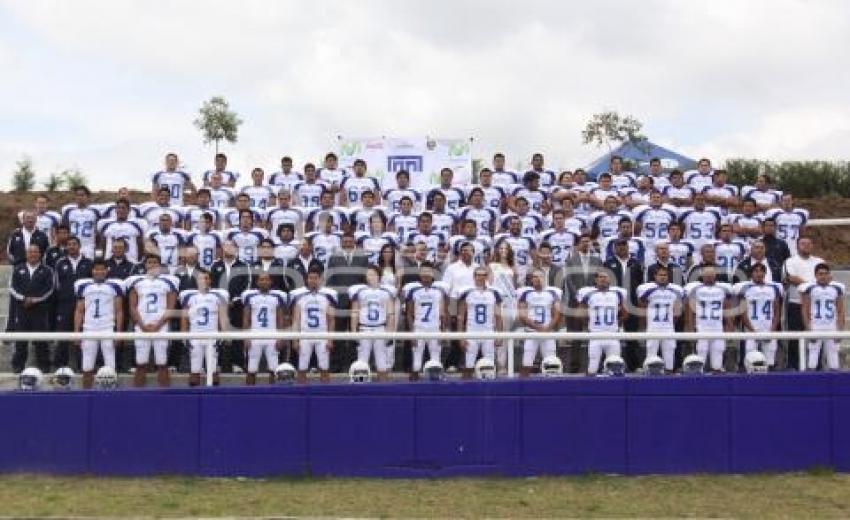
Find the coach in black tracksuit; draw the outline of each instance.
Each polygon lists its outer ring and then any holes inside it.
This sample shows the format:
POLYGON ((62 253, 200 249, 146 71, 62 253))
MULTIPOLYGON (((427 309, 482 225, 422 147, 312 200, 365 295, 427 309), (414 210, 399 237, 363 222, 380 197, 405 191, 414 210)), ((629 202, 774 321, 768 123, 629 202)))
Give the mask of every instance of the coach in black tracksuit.
MULTIPOLYGON (((232 244, 225 244, 223 251, 223 258, 214 262, 210 267, 211 281, 213 287, 227 290, 229 297, 228 312, 229 322, 232 329, 242 329, 243 307, 241 301, 241 296, 244 291, 251 287, 251 266, 237 259, 235 248, 232 244)), ((233 365, 238 365, 244 369, 243 341, 234 341, 229 344, 220 348, 221 367, 223 372, 232 372, 233 365)))
POLYGON ((47 235, 42 231, 35 227, 35 215, 31 212, 25 212, 23 216, 23 225, 11 233, 7 246, 7 257, 12 266, 26 261, 27 255, 27 249, 29 245, 37 245, 40 250, 40 257, 43 257, 49 247, 49 240, 47 235))
MULTIPOLYGON (((55 303, 54 312, 54 330, 58 332, 72 332, 74 328, 74 318, 76 303, 74 285, 77 280, 92 277, 92 261, 81 254, 80 249, 80 243, 78 237, 69 237, 66 243, 66 254, 57 260, 55 267, 56 280, 54 298, 55 303)), ((70 343, 66 341, 59 341, 54 354, 54 366, 59 367, 69 366, 70 356, 70 343)))
MULTIPOLYGON (((50 307, 49 300, 54 291, 55 274, 53 270, 41 262, 42 251, 38 245, 30 244, 26 249, 26 261, 18 264, 13 270, 10 289, 10 313, 7 331, 14 332, 45 332, 50 330, 50 307)), ((17 341, 15 345, 15 350, 12 360, 12 366, 15 373, 19 373, 25 368, 28 355, 28 341, 17 341)), ((43 341, 35 342, 38 369, 45 373, 51 370, 48 344, 43 341)))

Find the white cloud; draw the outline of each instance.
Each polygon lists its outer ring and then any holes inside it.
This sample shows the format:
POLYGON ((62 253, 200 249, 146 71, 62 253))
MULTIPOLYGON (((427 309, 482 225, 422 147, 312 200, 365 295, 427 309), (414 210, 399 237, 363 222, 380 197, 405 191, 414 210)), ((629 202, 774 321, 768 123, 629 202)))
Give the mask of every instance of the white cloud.
POLYGON ((199 103, 211 95, 224 94, 245 120, 238 145, 227 148, 237 168, 274 167, 284 152, 301 162, 316 158, 330 147, 336 134, 475 136, 478 155, 487 158, 497 149, 511 154, 511 164, 535 151, 545 151, 551 165, 571 167, 584 164, 598 152, 580 144, 580 130, 590 113, 612 107, 642 118, 649 136, 697 156, 842 157, 846 148, 850 59, 846 54, 850 6, 842 2, 765 1, 704 3, 672 1, 570 3, 535 1, 340 2, 149 2, 148 1, 0 2, 0 64, 16 63, 17 73, 0 84, 0 169, 7 172, 21 153, 30 153, 39 165, 78 165, 100 184, 114 187, 116 170, 138 176, 157 167, 164 152, 176 149, 196 171, 206 166, 210 153, 190 124, 199 103))

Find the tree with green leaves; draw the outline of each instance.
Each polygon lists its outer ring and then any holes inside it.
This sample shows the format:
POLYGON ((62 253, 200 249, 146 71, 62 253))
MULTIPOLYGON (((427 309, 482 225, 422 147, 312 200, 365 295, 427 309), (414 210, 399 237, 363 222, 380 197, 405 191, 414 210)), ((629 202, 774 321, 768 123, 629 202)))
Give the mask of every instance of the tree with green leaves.
POLYGON ((16 162, 16 169, 13 173, 12 180, 12 186, 14 191, 19 192, 25 192, 33 190, 36 183, 35 179, 36 175, 31 158, 25 155, 22 159, 16 162))
POLYGON ((61 173, 54 172, 50 174, 46 181, 45 180, 42 184, 46 191, 52 193, 61 190, 66 184, 66 180, 61 173))
POLYGON ((622 143, 628 141, 639 143, 646 141, 646 137, 640 133, 643 125, 638 119, 630 115, 622 116, 614 110, 610 110, 593 115, 582 132, 583 144, 606 145, 610 153, 612 149, 612 143, 622 143))
POLYGON ((194 120, 194 125, 202 132, 204 143, 208 144, 214 141, 216 153, 219 153, 219 143, 223 140, 234 144, 238 139, 238 129, 242 122, 237 113, 231 110, 228 102, 221 96, 214 96, 200 106, 198 118, 194 120))
POLYGON ((87 185, 87 179, 84 173, 79 168, 70 168, 64 170, 59 174, 64 181, 64 184, 70 189, 79 186, 87 185))

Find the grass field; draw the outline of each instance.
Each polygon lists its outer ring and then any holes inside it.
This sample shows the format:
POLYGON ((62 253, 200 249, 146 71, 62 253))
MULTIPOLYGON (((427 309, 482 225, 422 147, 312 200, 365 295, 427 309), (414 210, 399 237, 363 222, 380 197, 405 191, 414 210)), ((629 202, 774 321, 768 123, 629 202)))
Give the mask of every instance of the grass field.
POLYGON ((706 517, 785 518, 850 517, 850 475, 816 473, 740 476, 639 477, 593 476, 565 478, 408 480, 325 479, 287 479, 253 480, 185 478, 174 477, 147 479, 62 478, 24 475, 0 477, 0 516, 326 516, 369 517, 706 517))

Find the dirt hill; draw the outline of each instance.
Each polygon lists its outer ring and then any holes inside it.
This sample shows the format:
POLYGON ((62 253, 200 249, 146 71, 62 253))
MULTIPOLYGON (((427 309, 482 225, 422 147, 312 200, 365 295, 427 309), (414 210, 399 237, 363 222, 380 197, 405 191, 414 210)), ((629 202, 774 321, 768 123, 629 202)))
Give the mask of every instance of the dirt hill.
MULTIPOLYGON (((815 241, 817 254, 838 265, 850 265, 850 226, 831 226, 827 227, 810 227, 808 231, 815 241)), ((0 193, 0 236, 3 240, 4 247, 0 253, 0 261, 5 261, 5 243, 10 232, 18 226, 16 214, 22 208, 33 207, 35 196, 44 192, 28 192, 24 193, 0 193)), ((850 217, 850 198, 799 199, 798 204, 810 211, 812 218, 837 218, 850 217)), ((49 193, 51 209, 58 209, 65 204, 72 202, 73 194, 66 192, 49 193)), ((98 192, 92 194, 92 202, 96 203, 114 201, 116 197, 116 192, 98 192)), ((137 203, 149 200, 149 194, 142 192, 131 192, 131 202, 137 203)))

